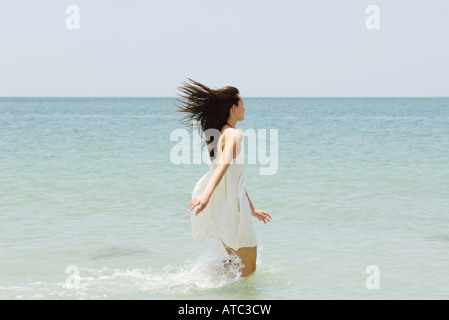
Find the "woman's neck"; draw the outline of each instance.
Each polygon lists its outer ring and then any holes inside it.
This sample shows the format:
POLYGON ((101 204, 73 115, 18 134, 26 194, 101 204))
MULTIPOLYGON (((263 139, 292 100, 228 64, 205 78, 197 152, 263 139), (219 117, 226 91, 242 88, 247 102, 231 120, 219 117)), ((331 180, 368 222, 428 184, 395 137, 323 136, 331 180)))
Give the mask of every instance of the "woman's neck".
POLYGON ((235 128, 237 121, 235 120, 230 119, 225 123, 228 125, 233 128, 235 128))

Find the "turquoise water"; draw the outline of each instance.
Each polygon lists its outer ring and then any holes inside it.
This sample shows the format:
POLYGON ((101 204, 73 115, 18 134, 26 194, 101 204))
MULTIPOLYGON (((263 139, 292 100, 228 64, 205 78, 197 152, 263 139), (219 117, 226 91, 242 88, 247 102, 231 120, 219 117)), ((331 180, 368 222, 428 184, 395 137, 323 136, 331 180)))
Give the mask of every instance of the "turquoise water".
POLYGON ((274 219, 266 225, 254 219, 259 244, 258 270, 254 276, 240 281, 237 270, 224 270, 220 262, 227 253, 215 240, 196 242, 192 241, 187 204, 196 181, 208 170, 207 164, 173 164, 169 152, 177 142, 169 140, 171 133, 181 126, 171 98, 0 98, 0 299, 401 299, 449 299, 449 98, 300 98, 245 98, 245 121, 237 123, 239 129, 278 129, 278 168, 274 175, 260 175, 261 162, 246 165, 247 190, 255 207, 269 212, 274 219), (368 266, 376 266, 379 286, 368 290, 372 274, 366 272, 368 266))

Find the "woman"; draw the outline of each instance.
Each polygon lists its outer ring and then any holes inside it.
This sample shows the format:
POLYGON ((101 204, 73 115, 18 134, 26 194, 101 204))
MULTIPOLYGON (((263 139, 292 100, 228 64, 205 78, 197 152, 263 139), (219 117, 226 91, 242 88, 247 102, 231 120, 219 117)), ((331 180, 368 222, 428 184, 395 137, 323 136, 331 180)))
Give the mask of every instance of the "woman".
POLYGON ((269 213, 255 208, 249 197, 245 187, 244 162, 242 158, 244 154, 241 149, 243 134, 235 128, 238 121, 243 121, 245 112, 244 101, 237 88, 229 86, 216 90, 211 89, 201 83, 188 79, 193 84, 185 84, 179 88, 185 94, 180 96, 186 100, 182 101, 178 111, 187 113, 186 119, 188 124, 193 120, 199 123, 205 135, 211 162, 209 171, 195 185, 191 200, 188 206, 191 216, 193 239, 198 240, 215 238, 222 242, 229 255, 236 254, 242 263, 242 277, 246 277, 254 273, 256 269, 257 249, 257 242, 251 215, 264 222, 270 221, 271 217, 269 213))

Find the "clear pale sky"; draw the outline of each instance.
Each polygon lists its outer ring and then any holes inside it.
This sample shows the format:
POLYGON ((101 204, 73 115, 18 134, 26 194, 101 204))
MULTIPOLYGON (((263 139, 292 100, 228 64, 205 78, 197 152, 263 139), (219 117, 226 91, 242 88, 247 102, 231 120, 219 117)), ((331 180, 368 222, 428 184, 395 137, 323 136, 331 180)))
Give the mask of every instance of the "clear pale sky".
POLYGON ((173 97, 178 92, 176 88, 188 77, 214 88, 230 85, 238 87, 244 97, 384 97, 449 96, 449 1, 445 0, 338 0, 275 0, 94 0, 0 0, 0 96, 104 96, 173 97), (369 15, 364 10, 370 5, 376 5, 380 11, 380 30, 368 30, 364 22, 369 15), (80 12, 80 30, 69 30, 66 26, 68 5, 78 5, 80 12))

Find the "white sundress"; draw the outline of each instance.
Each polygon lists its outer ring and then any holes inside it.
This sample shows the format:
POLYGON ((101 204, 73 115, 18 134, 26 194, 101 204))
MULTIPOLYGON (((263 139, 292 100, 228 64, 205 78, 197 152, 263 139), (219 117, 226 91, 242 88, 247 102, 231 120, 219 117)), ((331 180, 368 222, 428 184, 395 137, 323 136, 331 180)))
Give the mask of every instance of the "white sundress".
MULTIPOLYGON (((191 211, 191 219, 192 233, 194 241, 213 238, 223 241, 225 245, 237 251, 240 247, 252 247, 257 246, 257 241, 250 208, 249 201, 245 194, 246 190, 245 186, 246 180, 244 172, 244 150, 242 149, 237 157, 231 163, 217 186, 213 192, 206 207, 197 215, 195 215, 197 207, 191 211)), ((218 142, 216 150, 217 155, 210 163, 210 169, 195 185, 192 195, 192 199, 202 194, 212 174, 216 167, 222 152, 221 145, 221 141, 229 128, 227 128, 218 142)))

